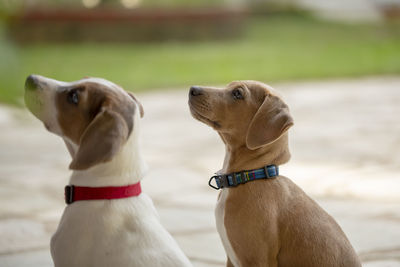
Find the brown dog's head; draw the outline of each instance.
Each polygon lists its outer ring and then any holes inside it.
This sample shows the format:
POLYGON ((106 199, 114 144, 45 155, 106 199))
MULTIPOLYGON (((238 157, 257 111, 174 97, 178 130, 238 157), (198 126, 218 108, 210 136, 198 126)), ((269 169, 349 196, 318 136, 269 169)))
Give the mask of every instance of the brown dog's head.
MULTIPOLYGON (((238 145, 245 144, 249 149, 254 150, 272 143, 283 135, 293 124, 293 120, 289 112, 288 107, 279 96, 275 93, 273 89, 260 82, 254 81, 236 81, 229 84, 226 88, 222 89, 196 86, 191 87, 189 94, 189 105, 193 117, 217 130, 221 136, 230 136, 229 140, 233 140, 238 145)), ((223 138, 225 142, 228 139, 223 138)))
POLYGON ((99 163, 110 161, 129 137, 134 127, 134 116, 138 106, 141 117, 143 114, 143 109, 141 105, 133 95, 125 91, 120 87, 106 80, 98 78, 86 78, 73 82, 63 82, 36 75, 31 75, 26 79, 25 88, 25 102, 30 111, 42 122, 49 131, 58 135, 63 138, 73 158, 69 168, 76 170, 82 170, 87 169, 99 163))

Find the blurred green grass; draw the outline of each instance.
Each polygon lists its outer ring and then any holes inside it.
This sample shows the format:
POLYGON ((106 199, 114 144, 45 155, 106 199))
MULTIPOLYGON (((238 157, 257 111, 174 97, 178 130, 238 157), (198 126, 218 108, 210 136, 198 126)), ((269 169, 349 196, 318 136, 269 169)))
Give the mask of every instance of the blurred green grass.
POLYGON ((105 44, 93 43, 71 44, 40 44, 20 46, 13 45, 2 37, 0 45, 0 102, 20 104, 25 77, 32 73, 48 76, 56 79, 70 81, 79 79, 85 76, 102 77, 122 85, 126 90, 139 91, 167 88, 186 88, 194 84, 223 84, 240 79, 254 79, 269 82, 287 80, 314 79, 400 73, 400 24, 374 24, 358 25, 323 22, 306 15, 276 15, 267 17, 256 17, 249 20, 243 38, 232 41, 184 42, 173 42, 142 44, 105 44))

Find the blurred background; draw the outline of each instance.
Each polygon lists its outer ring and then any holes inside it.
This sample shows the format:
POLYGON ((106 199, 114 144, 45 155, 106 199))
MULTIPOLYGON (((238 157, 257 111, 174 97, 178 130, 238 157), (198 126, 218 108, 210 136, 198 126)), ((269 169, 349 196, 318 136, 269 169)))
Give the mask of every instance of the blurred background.
POLYGON ((143 120, 142 147, 151 169, 143 182, 144 189, 153 199, 163 223, 174 236, 195 266, 224 266, 225 255, 215 229, 213 210, 217 193, 207 186, 207 179, 222 166, 224 148, 216 133, 192 119, 186 104, 188 87, 196 84, 222 86, 233 80, 252 79, 269 83, 284 95, 295 119, 295 126, 291 130, 292 161, 282 167, 282 173, 291 178, 338 220, 366 266, 400 266, 400 44, 400 0, 388 0, 152 0, 0 0, 0 236, 0 266, 52 266, 49 250, 49 240, 56 228, 64 207, 63 188, 68 182, 68 164, 70 160, 61 140, 45 131, 41 124, 23 108, 24 78, 33 73, 65 81, 77 80, 87 76, 106 78, 135 93, 144 105, 146 115, 143 120))
POLYGON ((400 71, 399 38, 399 23, 400 5, 398 0, 338 0, 334 1, 300 0, 133 0, 2 0, 0 12, 2 19, 0 26, 1 46, 1 86, 0 101, 16 104, 22 93, 21 82, 29 73, 38 73, 63 80, 75 80, 85 76, 98 76, 113 80, 130 90, 148 90, 152 89, 184 87, 190 84, 206 83, 223 84, 236 79, 255 79, 272 82, 276 81, 386 74, 395 74, 400 71))

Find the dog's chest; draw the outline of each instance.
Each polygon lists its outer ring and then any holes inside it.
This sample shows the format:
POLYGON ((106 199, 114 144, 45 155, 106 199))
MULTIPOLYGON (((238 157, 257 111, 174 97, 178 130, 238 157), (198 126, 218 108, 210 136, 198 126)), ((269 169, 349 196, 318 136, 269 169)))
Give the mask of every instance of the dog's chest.
POLYGON ((225 217, 225 206, 227 198, 229 193, 229 189, 223 189, 220 194, 217 203, 215 210, 215 214, 217 230, 218 231, 225 250, 230 260, 235 267, 239 267, 240 265, 236 255, 229 240, 226 229, 224 221, 225 217))
MULTIPOLYGON (((74 204, 66 208, 57 231, 53 236, 51 243, 52 256, 57 266, 107 266, 110 262, 123 264, 126 260, 130 260, 130 254, 132 254, 127 247, 137 244, 140 240, 140 226, 131 218, 126 216, 127 212, 121 211, 121 207, 111 207, 115 205, 103 204, 101 200, 97 203, 89 201, 74 204), (116 258, 114 255, 120 255, 116 258)), ((134 210, 131 205, 127 205, 126 210, 134 210)))
POLYGON ((190 266, 189 262, 170 235, 158 221, 158 217, 150 199, 142 193, 139 197, 108 201, 91 201, 74 203, 65 210, 57 231, 53 236, 51 243, 51 251, 56 267, 89 266, 103 267, 110 266, 141 266, 164 267, 190 266))

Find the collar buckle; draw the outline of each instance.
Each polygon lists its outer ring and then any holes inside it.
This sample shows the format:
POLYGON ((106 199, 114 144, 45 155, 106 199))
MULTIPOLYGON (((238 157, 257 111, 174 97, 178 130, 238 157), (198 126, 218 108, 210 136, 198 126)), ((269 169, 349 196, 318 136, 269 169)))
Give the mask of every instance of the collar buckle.
POLYGON ((65 196, 65 203, 68 205, 74 202, 74 186, 72 185, 67 185, 64 190, 65 196))
POLYGON ((264 168, 265 174, 267 178, 271 178, 275 177, 279 175, 279 167, 275 165, 266 165, 268 166, 264 166, 264 168))

